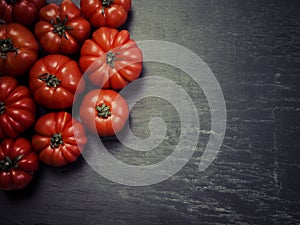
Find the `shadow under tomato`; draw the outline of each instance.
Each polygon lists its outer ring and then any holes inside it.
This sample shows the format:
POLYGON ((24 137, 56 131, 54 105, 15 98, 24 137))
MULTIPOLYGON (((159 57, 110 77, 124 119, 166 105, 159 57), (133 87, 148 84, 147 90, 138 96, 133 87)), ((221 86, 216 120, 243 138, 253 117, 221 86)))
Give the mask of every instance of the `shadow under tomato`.
POLYGON ((135 15, 134 9, 131 9, 128 14, 127 20, 126 21, 122 26, 117 29, 120 30, 128 30, 129 32, 132 30, 130 30, 133 23, 134 17, 134 13, 135 15))
POLYGON ((7 197, 13 201, 21 201, 25 199, 29 199, 36 194, 37 190, 41 188, 41 180, 45 171, 43 165, 40 165, 38 170, 34 175, 32 180, 24 189, 11 191, 4 191, 7 197))

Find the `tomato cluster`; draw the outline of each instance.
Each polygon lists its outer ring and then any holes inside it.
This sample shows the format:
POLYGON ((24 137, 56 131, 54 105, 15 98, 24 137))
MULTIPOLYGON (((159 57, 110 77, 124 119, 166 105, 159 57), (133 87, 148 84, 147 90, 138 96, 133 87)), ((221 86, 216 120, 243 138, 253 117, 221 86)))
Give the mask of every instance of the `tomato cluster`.
POLYGON ((128 84, 138 78, 141 74, 143 57, 142 52, 127 30, 117 30, 126 22, 131 6, 131 0, 80 0, 80 9, 70 0, 63 0, 60 5, 53 3, 48 3, 44 0, 0 0, 0 134, 0 190, 16 190, 25 188, 31 181, 41 162, 49 166, 60 167, 76 161, 83 151, 88 140, 86 133, 88 131, 100 136, 113 136, 123 128, 129 116, 127 101, 117 92, 128 84), (78 95, 83 95, 79 114, 80 120, 73 117, 71 113, 73 104, 78 95))

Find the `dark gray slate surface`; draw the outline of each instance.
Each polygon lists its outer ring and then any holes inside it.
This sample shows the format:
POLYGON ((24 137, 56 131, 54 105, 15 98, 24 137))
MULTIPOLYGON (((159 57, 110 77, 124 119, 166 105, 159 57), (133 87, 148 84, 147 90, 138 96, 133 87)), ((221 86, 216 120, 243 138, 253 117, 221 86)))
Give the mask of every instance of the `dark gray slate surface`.
MULTIPOLYGON (((0 193, 0 225, 25 224, 71 225, 98 224, 300 224, 300 149, 299 134, 300 88, 300 1, 281 1, 197 0, 183 1, 133 0, 133 6, 129 20, 123 28, 129 29, 133 38, 137 40, 164 40, 182 45, 198 54, 211 68, 219 82, 223 91, 227 107, 227 130, 223 145, 217 158, 209 168, 201 173, 197 169, 203 149, 207 143, 208 135, 201 135, 198 144, 199 148, 190 161, 181 171, 167 181, 147 187, 130 187, 117 184, 107 180, 100 176, 81 158, 75 163, 67 167, 55 169, 42 166, 36 178, 29 188, 19 193, 0 193)), ((198 107, 202 129, 209 130, 210 117, 208 105, 202 92, 182 71, 157 63, 145 63, 142 77, 157 74, 175 81, 188 91, 198 107)), ((136 106, 132 112, 131 119, 137 135, 145 138, 148 134, 148 122, 155 110, 148 105, 159 104, 158 110, 168 111, 166 120, 173 126, 170 133, 175 142, 178 135, 178 115, 172 111, 172 107, 158 99, 146 99, 136 106)), ((116 157, 128 162, 143 163, 156 157, 163 160, 164 154, 150 154, 139 160, 134 153, 124 149, 124 152, 115 152, 116 157)), ((174 143, 168 142, 161 147, 168 149, 174 143)), ((106 144, 114 144, 111 139, 106 144)))

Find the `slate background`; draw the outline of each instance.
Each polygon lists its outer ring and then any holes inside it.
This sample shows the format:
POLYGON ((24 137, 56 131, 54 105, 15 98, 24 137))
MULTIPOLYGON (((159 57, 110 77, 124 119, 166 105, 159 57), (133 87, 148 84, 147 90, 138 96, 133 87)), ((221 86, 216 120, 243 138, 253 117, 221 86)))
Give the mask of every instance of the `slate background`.
MULTIPOLYGON (((135 40, 163 40, 179 44, 193 51, 207 63, 217 78, 223 91, 227 107, 227 130, 223 145, 217 158, 208 169, 201 173, 197 170, 203 148, 207 142, 207 135, 200 136, 197 150, 189 163, 176 175, 164 182, 147 187, 130 187, 117 184, 107 180, 100 176, 81 158, 72 165, 55 169, 42 165, 34 181, 26 190, 15 193, 0 193, 0 225, 7 225, 36 224, 34 225, 134 224, 300 224, 300 153, 299 149, 300 73, 300 2, 295 0, 280 1, 196 0, 185 1, 133 0, 132 9, 128 21, 122 28, 129 30, 135 40)), ((209 129, 210 117, 208 105, 201 90, 183 71, 158 63, 145 63, 142 77, 157 74, 175 81, 188 91, 198 108, 202 129, 209 129)), ((160 99, 151 98, 138 103, 132 112, 131 119, 136 135, 143 138, 149 135, 148 122, 154 112, 153 104, 159 105, 155 110, 168 112, 165 118, 170 127, 169 135, 176 141, 180 128, 177 115, 171 106, 160 99)), ((163 159, 165 153, 150 154, 141 159, 125 148, 123 152, 115 152, 116 157, 128 162, 142 163, 155 157, 163 159)), ((165 142, 161 149, 168 149, 175 143, 165 142)), ((106 142, 108 146, 113 144, 115 140, 111 139, 106 142)))

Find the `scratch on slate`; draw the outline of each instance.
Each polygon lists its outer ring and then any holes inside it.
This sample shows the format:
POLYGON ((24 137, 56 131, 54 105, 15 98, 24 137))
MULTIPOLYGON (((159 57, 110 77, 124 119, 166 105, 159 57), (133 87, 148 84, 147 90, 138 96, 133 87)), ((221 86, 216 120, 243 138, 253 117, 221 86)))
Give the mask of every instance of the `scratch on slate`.
MULTIPOLYGON (((273 142, 274 158, 274 164, 273 177, 274 181, 276 184, 278 188, 277 194, 279 194, 282 188, 282 185, 278 178, 279 172, 279 164, 277 156, 278 151, 277 138, 276 131, 276 127, 273 132, 273 142)), ((275 116, 274 110, 273 109, 272 114, 275 116)))
MULTIPOLYGON (((274 164, 273 177, 274 181, 278 188, 277 193, 278 194, 279 194, 282 188, 281 182, 279 180, 279 171, 280 173, 278 158, 278 149, 277 136, 276 121, 276 117, 275 113, 276 107, 275 103, 274 103, 272 111, 272 118, 274 122, 273 138, 273 142, 274 158, 274 164)), ((276 89, 277 87, 280 83, 278 80, 279 77, 280 79, 280 74, 276 73, 274 77, 274 88, 273 92, 276 93, 276 89)))
POLYGON ((213 136, 220 137, 221 135, 212 130, 208 131, 209 130, 200 130, 200 134, 203 134, 208 135, 212 134, 213 136))

